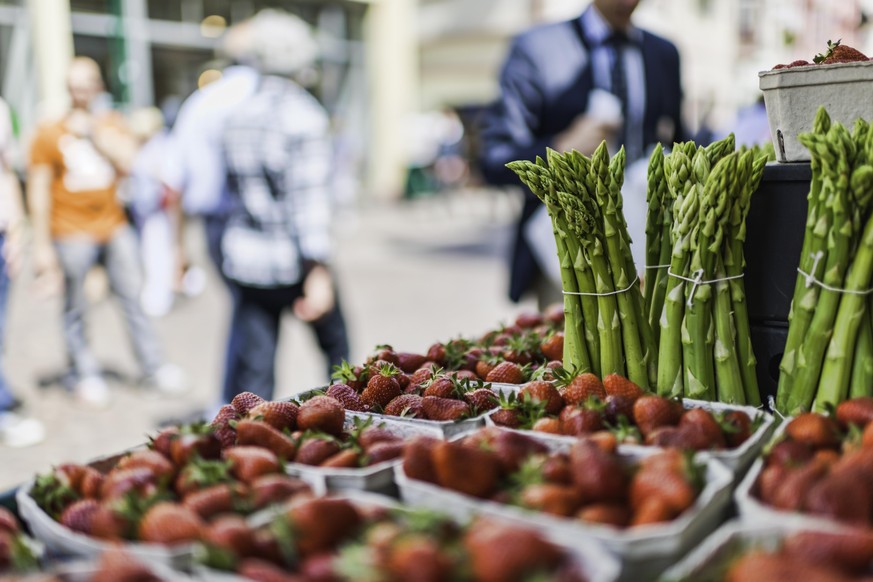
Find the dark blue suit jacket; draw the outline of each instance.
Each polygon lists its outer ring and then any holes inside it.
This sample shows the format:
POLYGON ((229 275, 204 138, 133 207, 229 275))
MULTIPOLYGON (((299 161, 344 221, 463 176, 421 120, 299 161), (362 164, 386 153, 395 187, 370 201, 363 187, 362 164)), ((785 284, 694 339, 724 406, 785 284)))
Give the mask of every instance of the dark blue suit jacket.
MULTIPOLYGON (((577 116, 587 109, 589 91, 594 87, 587 43, 576 20, 536 27, 518 36, 513 42, 501 75, 501 97, 483 114, 481 166, 486 180, 495 185, 519 185, 518 177, 504 166, 508 162, 521 159, 532 160, 538 155, 544 156, 547 147, 552 146, 556 135, 566 129, 577 116)), ((648 146, 660 142, 671 144, 684 136, 680 115, 681 91, 679 56, 676 47, 669 41, 643 30, 641 49, 645 71, 646 105, 643 123, 644 144, 648 146)), ((523 226, 541 203, 532 193, 526 190, 526 200, 517 230, 511 268, 510 297, 517 302, 540 272, 522 233, 523 226)))

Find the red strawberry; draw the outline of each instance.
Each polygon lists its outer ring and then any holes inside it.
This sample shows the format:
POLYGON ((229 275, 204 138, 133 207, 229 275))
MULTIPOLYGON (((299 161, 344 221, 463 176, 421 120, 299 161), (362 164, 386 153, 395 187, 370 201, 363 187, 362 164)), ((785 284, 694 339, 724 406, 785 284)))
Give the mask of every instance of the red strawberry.
POLYGON ((357 392, 352 388, 346 384, 333 384, 326 390, 326 395, 339 401, 345 410, 364 412, 369 408, 363 402, 357 392))
POLYGON ((21 530, 17 519, 13 513, 4 507, 0 506, 0 532, 6 532, 16 534, 21 530))
POLYGON ((568 456, 562 453, 549 455, 544 462, 542 468, 542 476, 548 482, 568 485, 572 483, 572 474, 568 456))
POLYGON ((263 398, 251 392, 245 392, 238 394, 232 399, 231 404, 240 416, 245 416, 253 407, 266 401, 263 398))
POLYGON ((790 439, 786 439, 772 446, 769 454, 766 459, 767 466, 773 465, 789 467, 794 467, 804 464, 812 458, 814 452, 810 446, 804 443, 790 439))
POLYGON ((681 404, 677 401, 658 396, 640 396, 634 404, 633 413, 635 423, 644 437, 657 428, 676 425, 679 421, 683 411, 681 404))
POLYGON ((769 465, 763 469, 756 483, 757 495, 764 503, 772 505, 773 499, 776 491, 780 486, 788 473, 789 469, 783 466, 777 465, 769 465))
POLYGON ((528 329, 536 327, 543 323, 543 317, 538 313, 531 313, 522 313, 518 315, 515 321, 515 325, 522 329, 528 329))
POLYGON ((117 465, 117 469, 121 470, 139 467, 144 467, 150 470, 155 476, 157 480, 166 480, 168 481, 174 477, 176 469, 172 463, 165 457, 156 451, 148 449, 133 452, 120 459, 117 465))
POLYGON ((694 431, 700 434, 706 446, 701 447, 699 446, 693 448, 700 450, 715 448, 718 449, 723 449, 726 445, 722 429, 711 413, 701 408, 694 408, 686 411, 682 416, 679 423, 680 429, 694 431))
POLYGON ((293 460, 298 463, 315 466, 319 465, 340 451, 340 445, 333 439, 311 438, 304 441, 300 446, 297 455, 293 460))
POLYGON ((521 390, 519 395, 519 399, 532 402, 544 406, 544 413, 550 415, 558 415, 565 405, 564 400, 558 391, 551 383, 543 381, 533 381, 526 384, 521 390))
POLYGON ((862 527, 870 525, 871 510, 873 510, 873 498, 867 484, 857 479, 853 479, 849 476, 833 473, 824 477, 813 485, 805 497, 803 504, 805 510, 812 514, 824 516, 839 521, 862 527))
POLYGON ((455 398, 455 385, 451 378, 447 376, 438 376, 426 387, 423 393, 424 397, 431 396, 443 398, 455 398))
POLYGON ((560 419, 553 417, 544 417, 535 421, 531 428, 534 431, 557 435, 562 433, 560 419))
POLYGON ((361 394, 361 399, 363 403, 371 407, 382 409, 394 398, 401 394, 402 390, 396 377, 399 372, 395 366, 391 365, 386 365, 379 368, 378 373, 371 376, 367 383, 366 387, 361 394))
POLYGON ((626 505, 617 503, 597 503, 587 505, 580 510, 576 515, 577 519, 585 522, 602 524, 622 528, 629 525, 631 517, 629 508, 626 505))
POLYGON ((128 469, 121 469, 112 471, 105 477, 101 487, 100 498, 104 500, 108 500, 121 498, 129 492, 134 490, 142 492, 146 492, 153 489, 157 480, 155 475, 148 467, 135 467, 128 469))
POLYGON ((284 569, 277 565, 268 561, 256 558, 248 558, 241 561, 237 569, 237 573, 242 579, 258 582, 302 582, 301 577, 292 574, 288 574, 284 569))
POLYGON ((522 384, 525 380, 524 372, 520 366, 513 362, 504 361, 493 368, 487 375, 485 380, 490 383, 522 384))
POLYGON ((730 448, 736 448, 742 445, 752 435, 752 422, 749 416, 745 413, 741 411, 727 411, 722 416, 722 424, 726 445, 730 448))
POLYGON ((101 503, 96 509, 91 516, 90 523, 90 535, 102 539, 114 541, 118 541, 125 537, 131 527, 131 525, 127 518, 115 511, 109 504, 101 503))
POLYGON ((402 416, 408 418, 419 418, 423 415, 422 406, 422 397, 416 394, 403 394, 391 400, 384 410, 384 414, 394 416, 402 416))
POLYGON ((593 433, 604 429, 603 417, 601 413, 592 409, 579 408, 575 406, 566 406, 560 413, 559 418, 560 430, 563 435, 575 436, 593 433))
POLYGON ((282 474, 268 474, 255 478, 250 485, 250 498, 254 507, 259 509, 271 504, 283 502, 298 494, 311 491, 309 485, 299 479, 282 474))
POLYGON ((296 421, 299 407, 294 403, 287 401, 269 401, 260 404, 252 408, 246 415, 248 419, 259 419, 271 426, 280 432, 286 430, 293 431, 296 427, 296 421))
POLYGON ((143 517, 138 528, 139 539, 146 542, 170 545, 193 542, 199 540, 202 536, 205 524, 197 514, 179 504, 168 502, 159 502, 150 508, 143 517))
POLYGON ((397 355, 397 366, 404 372, 408 374, 412 374, 422 366, 427 360, 426 356, 420 354, 404 352, 399 352, 397 355))
POLYGON ((264 421, 258 420, 239 420, 236 426, 237 438, 237 445, 250 445, 263 447, 273 452, 279 459, 288 460, 295 458, 297 448, 293 440, 288 436, 264 421))
POLYGON ((812 488, 827 472, 827 465, 816 461, 811 461, 807 465, 790 470, 773 493, 772 505, 780 509, 795 511, 801 510, 809 492, 812 488))
POLYGON ((516 472, 531 455, 548 453, 548 449, 545 445, 534 439, 515 432, 500 430, 495 430, 494 435, 487 447, 494 452, 504 472, 508 474, 516 472))
POLYGON ((405 445, 402 441, 395 441, 391 442, 385 441, 373 444, 367 451, 367 465, 373 465, 400 457, 403 453, 405 445))
POLYGON ((640 387, 628 379, 617 374, 609 374, 603 378, 603 385, 607 395, 626 396, 633 398, 638 398, 646 393, 640 387))
POLYGON ((464 394, 465 399, 477 413, 479 413, 496 408, 499 404, 498 396, 491 389, 485 388, 480 388, 464 394))
POLYGON ((244 487, 238 485, 234 487, 226 483, 222 483, 188 494, 181 504, 204 519, 208 519, 216 515, 233 511, 237 501, 243 498, 247 492, 244 487))
POLYGON ((582 500, 578 490, 572 486, 549 483, 527 485, 522 489, 519 500, 522 506, 546 513, 568 517, 576 513, 582 500))
POLYGON ((427 396, 422 399, 422 410, 424 417, 430 420, 441 421, 455 421, 467 417, 471 412, 470 406, 465 402, 447 398, 441 398, 433 396, 427 396))
POLYGON ((239 420, 240 415, 232 405, 226 404, 221 407, 215 417, 210 424, 223 449, 235 445, 236 433, 229 422, 239 420))
POLYGON ((223 456, 232 463, 231 471, 236 478, 245 483, 250 483, 259 476, 279 472, 280 468, 278 457, 272 452, 267 449, 255 446, 237 446, 225 449, 223 456))
POLYGON ((786 425, 785 433, 791 438, 815 448, 825 448, 838 446, 840 442, 840 428, 834 420, 821 414, 809 412, 798 415, 786 425))
POLYGON ((485 380, 490 372, 495 368, 498 362, 489 357, 483 357, 477 361, 474 367, 474 370, 476 374, 480 379, 485 380))
POLYGON ((841 403, 836 407, 835 414, 836 419, 843 427, 847 427, 852 424, 862 427, 866 426, 873 418, 873 397, 861 397, 848 400, 841 403))
POLYGON ((358 452, 352 449, 347 449, 337 452, 318 465, 322 467, 343 468, 356 468, 360 467, 360 461, 358 452))
POLYGON ((292 523, 297 536, 298 549, 304 555, 309 555, 323 551, 333 550, 336 546, 346 538, 353 536, 361 522, 361 517, 354 505, 348 500, 329 498, 315 498, 293 504, 286 514, 292 523))
POLYGON ((487 498, 495 492, 500 474, 500 464, 497 457, 494 453, 477 448, 465 446, 456 442, 439 442, 432 447, 431 456, 438 482, 441 486, 476 497, 487 498))
POLYGON ((522 424, 521 412, 516 409, 512 408, 502 408, 491 413, 490 418, 496 425, 503 426, 510 428, 519 428, 522 424))
POLYGON ((453 579, 453 563, 446 551, 441 548, 439 541, 422 534, 412 534, 399 539, 390 549, 390 554, 387 560, 387 568, 392 574, 391 580, 408 580, 413 576, 422 581, 447 581, 453 579))
POLYGON ((220 457, 221 451, 221 443, 210 426, 203 424, 193 424, 182 428, 179 434, 172 441, 170 447, 171 459, 176 466, 182 466, 188 463, 195 455, 203 459, 215 459, 220 457))
POLYGON ((638 513, 645 504, 654 499, 661 499, 669 509, 672 516, 679 515, 693 504, 697 496, 693 486, 689 481, 680 471, 657 468, 644 468, 637 471, 631 481, 629 494, 631 506, 638 513))
POLYGON ((98 502, 93 499, 83 499, 74 502, 67 507, 60 516, 59 522, 66 527, 75 531, 87 534, 91 533, 91 525, 93 516, 99 506, 98 502))
POLYGON ((445 367, 447 360, 446 346, 440 343, 435 343, 429 347, 426 353, 426 357, 428 361, 431 361, 442 367, 445 367))
POLYGON ((561 332, 556 332, 548 337, 540 344, 540 350, 547 360, 562 360, 564 347, 564 334, 561 332))
POLYGON ((301 404, 298 412, 297 423, 299 430, 304 431, 309 430, 318 431, 337 436, 342 436, 345 417, 345 412, 341 404, 336 400, 327 396, 317 396, 301 404))
POLYGON ((865 572, 873 559, 873 535, 870 531, 856 528, 842 532, 814 532, 806 531, 793 534, 785 539, 783 545, 783 552, 794 560, 829 567, 835 567, 849 574, 859 575, 865 572))
POLYGON ((149 448, 158 452, 170 460, 172 458, 171 451, 171 445, 173 440, 175 440, 180 433, 179 427, 170 427, 161 431, 155 436, 150 438, 149 448))
POLYGON ((440 441, 432 437, 422 436, 417 436, 406 443, 403 458, 403 468, 404 472, 408 478, 429 482, 436 483, 437 479, 436 471, 433 464, 432 457, 432 450, 440 441))
MULTIPOLYGON (((670 521, 678 515, 676 511, 665 498, 658 496, 651 496, 643 499, 634 511, 629 525, 636 526, 655 524, 670 521)), ((681 484, 681 482, 671 473, 666 473, 667 478, 681 484)))
POLYGON ((615 456, 605 452, 593 443, 586 440, 578 440, 570 449, 569 458, 573 481, 586 502, 605 502, 620 501, 624 499, 628 488, 628 480, 623 467, 615 456))
POLYGON ((80 493, 83 497, 93 499, 98 499, 101 493, 103 484, 105 477, 102 473, 91 467, 86 467, 80 484, 80 493))
POLYGON ((598 398, 602 401, 606 400, 607 395, 602 383, 594 374, 588 373, 583 373, 573 378, 568 385, 562 388, 560 393, 566 404, 580 405, 586 402, 593 396, 598 398))
POLYGON ((207 526, 203 534, 203 541, 213 546, 230 552, 239 558, 251 557, 255 551, 254 533, 247 524, 244 517, 237 515, 225 515, 218 517, 207 526))
POLYGON ((357 441, 361 448, 366 451, 375 444, 381 442, 397 442, 401 441, 401 437, 397 434, 386 428, 378 426, 369 426, 362 431, 358 437, 357 441))
POLYGON ((96 564, 96 570, 89 578, 90 582, 147 581, 155 581, 160 580, 149 567, 119 547, 112 547, 101 554, 96 564))
POLYGON ((504 582, 512 580, 522 580, 539 572, 548 572, 560 562, 562 557, 561 551, 543 538, 539 533, 519 527, 481 520, 469 528, 463 539, 463 544, 470 557, 470 565, 474 578, 478 582, 504 582))
POLYGON ((632 421, 634 417, 633 412, 633 408, 637 398, 618 395, 608 395, 605 400, 604 413, 605 419, 611 424, 616 425, 622 422, 622 417, 628 422, 632 421))

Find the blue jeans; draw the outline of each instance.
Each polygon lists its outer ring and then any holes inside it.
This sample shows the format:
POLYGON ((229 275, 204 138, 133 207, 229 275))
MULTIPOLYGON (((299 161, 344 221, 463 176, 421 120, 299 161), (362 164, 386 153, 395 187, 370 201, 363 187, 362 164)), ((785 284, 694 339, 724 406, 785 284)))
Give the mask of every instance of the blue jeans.
POLYGON ((0 231, 0 412, 10 408, 14 402, 14 398, 10 391, 5 378, 2 365, 2 361, 5 333, 7 301, 8 297, 10 282, 6 269, 6 265, 3 253, 5 244, 5 234, 0 231))
POLYGON ((105 267, 112 291, 120 302, 128 334, 138 361, 145 375, 153 374, 163 364, 163 354, 152 324, 141 308, 140 295, 142 288, 142 277, 135 233, 130 226, 125 225, 117 230, 109 241, 102 243, 86 238, 68 238, 54 241, 64 278, 63 332, 68 355, 76 381, 102 373, 99 364, 87 345, 84 320, 87 303, 84 291, 85 278, 90 269, 98 263, 105 267))

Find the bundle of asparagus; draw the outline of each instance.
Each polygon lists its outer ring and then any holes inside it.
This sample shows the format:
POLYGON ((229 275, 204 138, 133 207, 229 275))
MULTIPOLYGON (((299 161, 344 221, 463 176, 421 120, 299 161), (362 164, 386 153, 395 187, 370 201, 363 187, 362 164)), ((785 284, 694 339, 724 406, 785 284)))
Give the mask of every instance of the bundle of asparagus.
POLYGON ((869 291, 873 269, 873 132, 865 121, 858 120, 851 133, 841 124, 832 124, 826 110, 820 108, 814 122, 812 132, 798 137, 811 153, 812 180, 808 197, 808 216, 791 310, 788 337, 781 365, 776 407, 781 411, 792 414, 814 408, 820 411, 847 398, 873 394, 873 332, 869 291))
POLYGON ((645 305, 650 326, 658 328, 658 373, 656 383, 660 394, 737 403, 758 404, 759 398, 743 283, 745 223, 752 195, 760 180, 768 156, 758 151, 735 152, 733 135, 705 147, 698 147, 692 142, 677 144, 667 157, 659 146, 650 157, 646 256, 648 276, 645 305))
POLYGON ((624 217, 621 190, 626 159, 624 149, 610 159, 604 142, 589 159, 575 150, 564 155, 549 149, 545 160, 511 162, 508 166, 545 204, 552 219, 561 267, 566 316, 565 325, 564 364, 578 371, 590 371, 601 377, 611 373, 621 374, 644 388, 653 388, 656 380, 656 345, 644 308, 642 296, 630 249, 631 242, 624 217))

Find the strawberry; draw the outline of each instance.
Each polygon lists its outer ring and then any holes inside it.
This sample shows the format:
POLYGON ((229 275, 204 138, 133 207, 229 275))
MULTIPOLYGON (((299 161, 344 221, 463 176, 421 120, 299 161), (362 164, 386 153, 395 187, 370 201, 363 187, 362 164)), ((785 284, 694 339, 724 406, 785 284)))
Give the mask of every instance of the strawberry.
POLYGON ((267 401, 256 406, 249 410, 246 416, 248 419, 261 420, 279 431, 287 430, 292 431, 296 428, 296 421, 299 408, 297 404, 287 401, 267 401))
POLYGON ((804 464, 812 458, 814 452, 810 446, 804 443, 795 440, 787 439, 779 442, 772 446, 766 460, 767 466, 774 465, 788 467, 794 467, 804 464))
POLYGON ((840 442, 840 432, 838 424, 832 419, 817 413, 810 412, 799 414, 786 425, 785 433, 791 438, 815 448, 825 448, 838 446, 840 442))
POLYGON ((639 505, 634 511, 630 523, 631 526, 639 526, 667 522, 675 518, 678 514, 667 500, 658 496, 644 498, 639 505))
POLYGON ((471 406, 475 414, 479 414, 486 411, 496 408, 499 404, 499 399, 496 393, 492 390, 488 388, 478 388, 478 389, 465 393, 464 398, 471 406))
POLYGON ((740 446, 750 438, 752 431, 752 422, 749 416, 743 411, 726 411, 721 418, 721 422, 727 447, 732 449, 740 446))
POLYGON ((4 507, 0 505, 0 532, 7 532, 12 534, 16 534, 20 532, 20 526, 17 519, 13 513, 4 507))
POLYGON ((637 398, 619 395, 608 395, 605 399, 605 403, 603 411, 604 416, 607 422, 614 425, 621 423, 623 418, 625 422, 629 422, 634 418, 633 413, 633 408, 637 398))
POLYGON ((333 398, 340 402, 342 406, 345 410, 363 412, 369 409, 363 402, 357 392, 347 384, 333 384, 326 390, 326 396, 333 398))
POLYGON ((731 563, 724 578, 724 582, 765 582, 799 580, 806 582, 847 582, 851 580, 831 569, 792 559, 779 554, 769 554, 756 550, 748 552, 731 563))
POLYGON ((519 428, 523 423, 521 413, 518 409, 512 408, 501 408, 491 413, 490 418, 496 425, 503 426, 510 428, 519 428))
POLYGON ((569 383, 560 390, 560 394, 563 398, 566 404, 580 405, 589 400, 592 396, 604 401, 607 396, 602 382, 593 373, 582 373, 572 378, 569 383))
POLYGON ((534 531, 490 521, 480 520, 469 528, 463 539, 463 544, 469 556, 470 564, 474 579, 478 582, 504 582, 512 580, 523 580, 537 572, 548 571, 559 563, 562 557, 560 550, 534 531))
POLYGON ((387 364, 379 367, 377 372, 371 376, 361 394, 361 400, 364 404, 373 408, 382 409, 394 398, 401 394, 402 390, 396 377, 400 372, 393 364, 387 364))
POLYGON ((476 374, 480 379, 485 380, 490 372, 496 367, 499 362, 497 359, 489 356, 484 356, 475 363, 474 370, 476 374))
POLYGON ((873 533, 859 528, 838 532, 814 532, 806 531, 793 534, 785 539, 783 545, 783 552, 788 556, 796 560, 817 565, 837 568, 848 574, 858 575, 865 572, 873 559, 873 533))
POLYGON ((540 345, 540 350, 547 360, 562 360, 564 348, 564 334, 561 332, 555 332, 542 341, 540 345))
POLYGON ((218 517, 207 525, 203 533, 203 541, 212 546, 230 552, 239 559, 253 556, 255 551, 254 534, 247 524, 244 517, 237 515, 226 515, 218 517))
MULTIPOLYGON (((161 431, 153 437, 150 437, 148 445, 149 448, 158 452, 167 458, 171 460, 171 445, 173 440, 175 440, 180 433, 179 427, 170 427, 161 431)), ((225 409, 223 406, 221 410, 225 409)))
POLYGON ((399 352, 397 355, 397 360, 396 365, 404 372, 408 374, 412 374, 422 366, 427 361, 427 357, 420 354, 404 352, 399 352))
POLYGON ((205 524, 197 514, 181 505, 169 502, 158 502, 147 511, 138 525, 138 536, 141 541, 169 545, 198 541, 202 536, 205 524))
POLYGON ((352 449, 344 449, 332 455, 318 465, 322 467, 333 468, 359 468, 361 465, 358 452, 352 449))
POLYGON ((101 500, 109 500, 121 498, 131 491, 147 492, 154 488, 157 479, 154 473, 147 467, 133 467, 135 468, 112 470, 104 479, 101 485, 100 496, 101 500))
POLYGON ((456 442, 439 442, 432 447, 431 456, 438 482, 442 486, 472 496, 486 498, 493 494, 497 487, 500 473, 500 462, 494 453, 477 448, 465 446, 456 442))
POLYGON ((182 466, 186 464, 196 455, 203 459, 218 459, 221 454, 221 443, 210 426, 203 423, 195 423, 181 428, 180 432, 171 442, 170 447, 171 459, 176 466, 182 466))
POLYGON ((873 507, 873 497, 867 485, 858 479, 853 479, 848 476, 832 473, 819 480, 809 490, 804 499, 803 505, 805 510, 812 514, 821 515, 839 521, 860 526, 869 526, 871 514, 873 507))
POLYGON ((395 442, 382 441, 375 444, 369 448, 366 455, 367 459, 366 463, 368 466, 395 459, 401 457, 403 453, 405 445, 402 441, 393 441, 395 442))
POLYGON ((603 451, 609 454, 615 454, 618 446, 618 440, 615 434, 606 430, 601 430, 585 436, 585 439, 595 445, 603 451))
POLYGON ((413 534, 401 538, 390 550, 390 555, 387 561, 387 570, 393 574, 391 579, 398 580, 408 580, 414 576, 416 580, 429 581, 447 581, 453 579, 453 565, 452 560, 440 546, 439 541, 420 534, 413 534))
POLYGON ((689 480, 681 473, 675 470, 659 469, 641 469, 632 478, 630 488, 630 496, 631 506, 636 514, 643 508, 644 504, 654 499, 659 499, 664 502, 672 517, 680 514, 691 506, 695 501, 697 494, 689 480))
POLYGON ((54 471, 54 475, 61 484, 74 491, 79 492, 81 484, 85 471, 85 465, 70 463, 65 463, 56 467, 54 471))
POLYGON ((309 555, 322 551, 332 550, 344 539, 353 535, 361 522, 361 517, 354 505, 348 500, 329 498, 315 498, 292 504, 286 515, 290 520, 297 535, 298 550, 304 555, 309 555))
POLYGON ((369 426, 362 430, 360 434, 357 438, 357 442, 364 451, 366 452, 374 445, 380 442, 397 442, 401 441, 401 437, 386 428, 375 426, 369 426))
POLYGON ((525 507, 546 513, 567 517, 576 513, 582 499, 578 490, 572 486, 547 483, 528 485, 522 490, 519 497, 520 504, 525 507))
POLYGON ((596 503, 587 505, 576 513, 577 519, 587 522, 613 526, 621 528, 625 527, 629 524, 631 517, 629 508, 625 505, 617 503, 596 503))
POLYGON ((525 379, 525 375, 522 367, 515 363, 504 361, 493 368, 486 376, 485 381, 491 383, 520 384, 524 383, 525 379))
POLYGON ((258 582, 301 582, 301 577, 286 573, 284 569, 277 565, 268 561, 256 558, 248 558, 241 561, 236 572, 242 579, 258 582))
POLYGON ((259 476, 279 472, 280 468, 278 457, 268 449, 254 446, 236 446, 225 450, 222 455, 232 463, 230 469, 236 478, 245 483, 250 483, 259 476))
POLYGON ((310 491, 309 485, 299 479, 282 474, 268 474, 255 478, 250 485, 250 499, 255 509, 260 509, 269 505, 285 501, 298 494, 305 493, 310 491))
POLYGON ((340 365, 335 365, 331 376, 332 380, 338 383, 342 383, 347 385, 357 392, 360 392, 366 384, 369 377, 369 370, 361 366, 352 367, 347 361, 343 361, 340 365))
POLYGON ((299 447, 297 455, 293 462, 314 466, 319 465, 340 451, 340 446, 334 439, 314 438, 309 438, 302 442, 299 447))
POLYGON ((74 502, 67 507, 60 516, 59 521, 62 525, 74 531, 86 534, 90 534, 92 529, 91 525, 93 516, 100 504, 94 499, 83 499, 74 502))
POLYGON ((160 580, 149 567, 142 563, 122 549, 113 547, 102 553, 97 561, 96 569, 89 578, 90 582, 146 581, 155 581, 160 580))
POLYGON ((782 483, 790 470, 784 466, 778 465, 771 465, 764 467, 756 483, 757 495, 763 502, 772 505, 775 493, 782 483))
POLYGON ((547 453, 548 449, 543 443, 531 438, 515 432, 500 430, 496 430, 488 446, 495 454, 503 470, 507 475, 516 472, 527 459, 533 455, 547 453))
POLYGON ((183 497, 192 492, 218 483, 231 481, 230 467, 231 461, 219 461, 196 459, 181 469, 174 483, 174 489, 179 496, 183 497))
POLYGON ((383 412, 387 415, 396 416, 401 416, 407 418, 419 418, 423 415, 422 406, 422 397, 415 394, 403 394, 393 399, 385 408, 383 412))
POLYGON ((239 420, 236 426, 237 437, 236 441, 237 445, 250 445, 263 447, 273 452, 280 460, 289 460, 294 458, 297 452, 297 447, 291 438, 273 426, 264 421, 258 420, 239 420))
POLYGON ((456 390, 455 384, 449 376, 438 376, 433 379, 426 387, 422 395, 426 397, 431 396, 443 398, 455 398, 456 390))
POLYGON ((587 440, 579 440, 570 447, 569 458, 570 466, 574 483, 582 495, 585 502, 605 502, 620 501, 626 496, 628 485, 628 480, 623 467, 615 456, 605 452, 593 443, 587 440))
POLYGON ((96 499, 100 496, 105 476, 94 468, 90 467, 86 467, 80 484, 80 493, 84 498, 96 499))
POLYGON ((238 500, 243 498, 247 492, 245 488, 238 484, 234 486, 223 482, 189 494, 183 500, 182 505, 204 519, 208 519, 219 514, 233 511, 238 500))
POLYGON ((307 556, 299 565, 299 572, 304 580, 316 582, 336 582, 341 579, 338 571, 339 561, 333 552, 324 552, 307 556))
POLYGON ((246 391, 238 394, 232 398, 231 404, 236 411, 241 416, 246 415, 251 409, 265 401, 263 398, 251 392, 246 391))
POLYGON ((873 418, 873 397, 858 397, 842 402, 836 406, 835 415, 838 422, 845 428, 853 424, 864 428, 873 418))
POLYGON ((299 430, 304 431, 309 430, 322 432, 336 436, 342 436, 345 419, 345 411, 339 401, 327 396, 316 396, 301 405, 298 412, 297 423, 299 430))
POLYGON ((617 374, 609 374, 603 378, 603 383, 604 389, 607 395, 626 396, 635 399, 645 395, 645 391, 628 379, 617 374))
POLYGON ((144 467, 150 470, 155 476, 157 480, 164 480, 169 481, 175 476, 176 468, 168 459, 156 451, 147 449, 133 452, 120 459, 117 465, 117 469, 121 470, 139 467, 144 467))
POLYGON ((91 516, 90 521, 90 530, 89 534, 97 538, 114 541, 122 540, 126 535, 131 527, 129 520, 105 503, 101 503, 95 510, 91 516))
POLYGON ((408 478, 434 483, 437 483, 437 476, 432 459, 432 450, 440 441, 432 437, 422 436, 417 436, 406 443, 404 450, 402 469, 408 478))
POLYGON ((558 391, 551 383, 543 381, 533 381, 526 384, 520 391, 519 398, 526 401, 542 405, 545 414, 552 415, 557 415, 565 405, 565 402, 558 391))
POLYGON ((865 428, 862 434, 862 446, 865 448, 873 448, 873 423, 869 423, 865 428))
POLYGON ((234 445, 236 441, 236 433, 230 422, 239 420, 240 415, 232 405, 226 404, 221 407, 210 425, 221 444, 222 448, 226 448, 234 445))
POLYGON ((424 417, 430 420, 441 421, 456 421, 464 418, 470 415, 471 411, 469 404, 465 402, 453 399, 430 396, 422 398, 422 410, 424 417))
POLYGON ((684 410, 679 402, 659 396, 652 395, 639 397, 634 404, 633 411, 633 419, 644 438, 657 427, 677 425, 684 410))
POLYGON ((537 419, 531 427, 531 430, 551 434, 563 434, 559 419, 551 417, 537 419))
POLYGON ((827 468, 823 463, 813 461, 801 467, 791 469, 773 493, 771 504, 776 508, 794 511, 800 511, 809 492, 818 481, 825 475, 827 468))
POLYGON ((695 431, 704 439, 705 446, 699 446, 693 447, 697 450, 712 449, 723 449, 726 444, 722 429, 711 413, 701 408, 694 408, 686 411, 682 416, 679 423, 679 429, 695 431))
POLYGON ((367 363, 371 364, 375 362, 385 362, 397 365, 399 361, 398 356, 391 345, 383 344, 382 345, 376 346, 374 354, 367 359, 367 363))
POLYGON ((559 416, 560 430, 561 434, 572 436, 588 434, 604 429, 603 417, 598 411, 590 409, 580 408, 573 405, 569 405, 562 409, 559 416))

